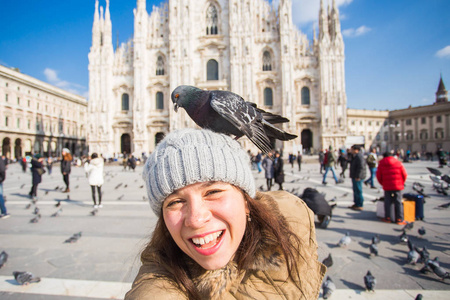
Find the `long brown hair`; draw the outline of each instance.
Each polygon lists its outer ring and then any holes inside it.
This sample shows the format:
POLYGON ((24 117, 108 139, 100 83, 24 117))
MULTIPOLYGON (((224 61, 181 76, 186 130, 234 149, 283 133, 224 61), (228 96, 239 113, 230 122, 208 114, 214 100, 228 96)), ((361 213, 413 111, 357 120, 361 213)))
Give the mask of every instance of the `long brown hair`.
MULTIPOLYGON (((254 256, 262 242, 267 243, 267 239, 272 239, 274 244, 280 247, 290 277, 299 287, 300 277, 297 261, 301 258, 299 251, 301 244, 299 237, 291 230, 287 221, 280 213, 273 213, 279 210, 277 206, 269 207, 266 203, 253 199, 243 191, 244 197, 250 211, 251 221, 247 223, 246 229, 242 240, 234 258, 237 264, 238 270, 245 270, 252 266, 254 260, 254 256)), ((151 261, 159 263, 165 267, 166 275, 167 279, 171 280, 187 295, 189 299, 201 299, 198 289, 192 281, 184 252, 178 247, 169 232, 165 224, 162 213, 157 222, 150 241, 141 254, 141 262, 151 261)))

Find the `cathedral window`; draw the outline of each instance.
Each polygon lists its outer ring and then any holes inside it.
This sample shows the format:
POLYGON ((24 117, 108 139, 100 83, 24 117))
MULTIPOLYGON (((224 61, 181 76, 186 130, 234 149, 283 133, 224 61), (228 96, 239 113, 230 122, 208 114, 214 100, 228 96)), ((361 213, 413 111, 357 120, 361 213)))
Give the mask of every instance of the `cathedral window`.
POLYGON ((301 104, 304 105, 310 105, 310 91, 308 87, 303 87, 301 90, 301 104))
POLYGON ((156 109, 159 110, 163 110, 164 108, 164 97, 162 92, 157 92, 156 95, 156 109))
POLYGON ((161 76, 165 74, 164 65, 164 61, 162 57, 160 56, 159 55, 157 59, 156 70, 156 74, 157 76, 161 76))
POLYGON ((206 31, 206 35, 217 35, 218 33, 218 17, 217 10, 215 6, 216 5, 211 4, 208 8, 206 12, 206 27, 207 25, 206 31))
POLYGON ((264 51, 263 56, 263 71, 271 71, 272 69, 272 67, 271 56, 269 51, 264 51))
POLYGON ((123 93, 125 94, 122 94, 122 111, 128 111, 129 109, 129 95, 127 93, 123 93))
POLYGON ((216 60, 212 59, 210 59, 207 63, 207 80, 216 80, 220 79, 218 77, 219 72, 218 71, 218 63, 216 60))
POLYGON ((273 92, 271 88, 268 87, 264 89, 264 105, 267 106, 273 106, 273 92))

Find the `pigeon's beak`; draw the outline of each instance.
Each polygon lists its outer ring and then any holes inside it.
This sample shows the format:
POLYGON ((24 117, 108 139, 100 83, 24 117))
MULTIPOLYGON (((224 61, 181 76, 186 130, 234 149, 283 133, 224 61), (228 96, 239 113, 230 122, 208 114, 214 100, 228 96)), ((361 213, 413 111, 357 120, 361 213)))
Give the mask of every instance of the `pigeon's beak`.
POLYGON ((178 111, 178 107, 179 107, 177 103, 174 103, 174 111, 177 112, 178 111))

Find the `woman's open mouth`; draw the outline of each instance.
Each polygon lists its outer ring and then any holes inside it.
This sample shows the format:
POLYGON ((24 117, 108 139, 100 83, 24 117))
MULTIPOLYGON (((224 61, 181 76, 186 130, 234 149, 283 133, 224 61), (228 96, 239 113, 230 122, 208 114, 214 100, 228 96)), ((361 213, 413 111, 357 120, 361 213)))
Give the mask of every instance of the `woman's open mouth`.
POLYGON ((214 247, 220 240, 224 232, 224 230, 220 231, 218 231, 207 235, 202 237, 194 238, 190 239, 196 248, 203 249, 208 249, 214 247))

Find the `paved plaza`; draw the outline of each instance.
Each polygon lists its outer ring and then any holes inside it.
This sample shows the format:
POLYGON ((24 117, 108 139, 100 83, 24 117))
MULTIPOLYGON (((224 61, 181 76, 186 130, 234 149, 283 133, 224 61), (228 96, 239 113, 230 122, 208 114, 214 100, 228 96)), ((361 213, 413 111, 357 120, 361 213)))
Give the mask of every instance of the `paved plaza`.
MULTIPOLYGON (((125 171, 119 165, 105 165, 103 207, 96 216, 90 215, 93 210, 90 189, 83 168, 73 167, 71 177, 71 192, 66 194, 61 191, 64 184, 57 164, 53 169, 53 173, 43 175, 43 182, 39 185, 37 206, 42 217, 38 223, 29 223, 34 216, 35 205, 28 206, 31 202, 28 196, 31 186, 31 172, 22 173, 19 164, 10 164, 8 168, 4 189, 10 218, 0 220, 0 252, 4 249, 9 255, 8 261, 0 270, 0 299, 122 299, 130 287, 140 265, 139 254, 149 239, 156 220, 147 201, 144 183, 141 178, 142 166, 138 166, 135 171, 125 171), (23 286, 18 285, 12 275, 12 271, 28 271, 42 278, 41 282, 23 286), (83 234, 76 243, 63 243, 78 231, 83 234), (61 203, 62 213, 57 217, 50 216, 60 209, 54 205, 61 203)), ((335 264, 326 272, 333 280, 338 289, 330 299, 414 299, 419 292, 427 299, 450 299, 450 279, 444 282, 433 274, 423 274, 419 272, 423 265, 406 265, 408 247, 399 238, 403 226, 383 223, 376 217, 376 204, 373 200, 383 195, 381 188, 373 189, 364 186, 364 210, 360 213, 347 208, 352 202, 351 180, 346 178, 344 184, 336 185, 329 173, 326 186, 321 184, 322 179, 316 157, 306 157, 301 172, 285 163, 286 179, 285 190, 297 189, 301 194, 306 187, 313 187, 326 194, 326 200, 336 198, 337 206, 334 210, 332 220, 328 229, 316 229, 320 261, 331 253, 335 264), (376 291, 372 294, 364 291, 363 277, 369 269, 377 279, 376 291), (374 233, 380 234, 379 256, 370 258, 368 248, 374 233), (351 235, 352 242, 347 249, 336 247, 337 243, 347 231, 351 235)), ((405 164, 409 175, 405 192, 411 191, 412 183, 416 181, 422 183, 430 197, 425 200, 425 221, 417 221, 409 234, 411 239, 420 249, 425 245, 433 257, 439 257, 441 266, 450 271, 450 209, 434 209, 439 205, 450 202, 450 196, 438 195, 433 189, 426 166, 437 167, 437 162, 421 161, 405 164), (421 238, 417 231, 423 225, 428 232, 421 238)), ((264 174, 254 171, 257 187, 265 187, 264 174)), ((450 168, 440 170, 450 173, 450 168)))

